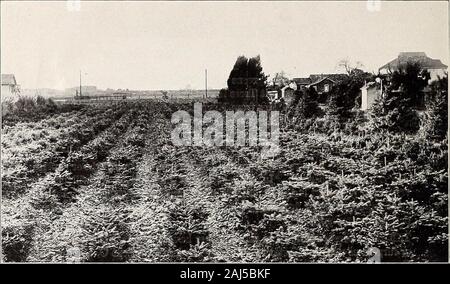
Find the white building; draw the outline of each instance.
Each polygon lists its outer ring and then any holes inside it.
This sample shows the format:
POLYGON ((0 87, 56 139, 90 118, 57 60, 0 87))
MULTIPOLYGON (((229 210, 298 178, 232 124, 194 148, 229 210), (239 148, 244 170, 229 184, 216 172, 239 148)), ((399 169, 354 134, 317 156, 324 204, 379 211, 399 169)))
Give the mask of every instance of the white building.
POLYGON ((373 105, 376 99, 380 97, 381 95, 381 90, 380 85, 375 82, 368 82, 370 83, 365 83, 365 85, 364 86, 360 88, 361 92, 361 110, 370 110, 373 105))
POLYGON ((3 101, 7 99, 13 98, 19 94, 20 92, 19 86, 16 81, 15 76, 12 74, 1 74, 1 101, 3 101))

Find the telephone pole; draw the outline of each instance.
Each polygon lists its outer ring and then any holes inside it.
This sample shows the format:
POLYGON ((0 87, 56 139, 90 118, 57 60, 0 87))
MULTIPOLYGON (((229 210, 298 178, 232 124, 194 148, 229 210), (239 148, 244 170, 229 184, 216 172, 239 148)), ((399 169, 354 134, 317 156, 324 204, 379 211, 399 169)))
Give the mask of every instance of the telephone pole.
POLYGON ((205 69, 205 95, 206 99, 208 97, 208 93, 207 80, 207 69, 205 69))
POLYGON ((79 90, 80 98, 82 95, 82 90, 81 75, 81 69, 79 75, 80 85, 79 90))

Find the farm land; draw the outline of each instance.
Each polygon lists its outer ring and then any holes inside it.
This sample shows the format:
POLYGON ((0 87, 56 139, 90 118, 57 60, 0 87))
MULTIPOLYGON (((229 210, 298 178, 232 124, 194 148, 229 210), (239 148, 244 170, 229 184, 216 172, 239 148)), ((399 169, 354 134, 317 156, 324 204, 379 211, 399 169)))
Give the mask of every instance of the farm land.
MULTIPOLYGON (((371 132, 357 124, 339 128, 324 120, 316 122, 314 128, 304 129, 282 123, 280 137, 280 151, 273 157, 263 158, 260 147, 175 147, 170 140, 172 112, 182 109, 192 112, 194 103, 186 100, 143 100, 79 106, 65 106, 55 113, 41 113, 35 116, 4 116, 1 133, 2 175, 2 248, 4 261, 21 262, 63 262, 70 261, 93 262, 325 262, 367 262, 371 256, 368 251, 375 248, 381 251, 385 261, 447 261, 448 255, 448 146, 447 141, 432 141, 413 135, 371 132)), ((227 110, 227 106, 210 103, 204 105, 204 110, 227 110)))

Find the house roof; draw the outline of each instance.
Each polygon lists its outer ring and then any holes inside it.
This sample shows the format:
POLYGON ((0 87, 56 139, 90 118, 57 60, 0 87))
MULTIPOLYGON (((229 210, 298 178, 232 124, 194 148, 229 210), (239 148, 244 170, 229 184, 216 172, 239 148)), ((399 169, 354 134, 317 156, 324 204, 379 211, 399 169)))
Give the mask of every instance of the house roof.
POLYGON ((311 79, 309 78, 293 78, 293 81, 297 84, 304 84, 306 85, 311 83, 311 79))
POLYGON ((346 74, 342 74, 338 73, 336 74, 311 74, 310 77, 312 83, 316 83, 316 82, 320 81, 325 78, 329 78, 331 80, 336 83, 337 82, 342 81, 348 78, 348 75, 346 74))
POLYGON ((361 90, 364 89, 369 89, 374 87, 378 87, 377 86, 376 82, 372 81, 373 82, 369 82, 365 84, 365 85, 360 88, 361 90))
POLYGON ((399 57, 426 57, 426 53, 424 52, 400 52, 399 55, 399 57))
POLYGON ((1 74, 1 85, 17 85, 17 83, 14 75, 12 74, 1 74))
POLYGON ((422 68, 431 69, 446 69, 447 65, 443 64, 440 59, 433 59, 429 57, 423 52, 401 52, 396 58, 379 68, 379 70, 383 69, 387 69, 394 70, 405 65, 409 62, 417 62, 422 68))
POLYGON ((331 83, 336 83, 336 82, 328 77, 325 77, 321 79, 309 85, 309 86, 313 86, 318 84, 322 82, 327 80, 333 82, 331 83))
POLYGON ((298 84, 302 85, 313 85, 318 83, 322 81, 326 78, 330 79, 331 81, 335 83, 344 80, 348 78, 348 74, 312 74, 307 78, 294 78, 293 81, 298 84))

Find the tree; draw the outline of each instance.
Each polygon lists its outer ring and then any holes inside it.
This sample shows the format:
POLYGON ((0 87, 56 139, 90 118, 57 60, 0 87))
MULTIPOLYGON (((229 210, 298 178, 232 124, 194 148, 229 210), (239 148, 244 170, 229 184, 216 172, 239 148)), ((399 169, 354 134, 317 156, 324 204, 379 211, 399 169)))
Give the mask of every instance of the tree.
POLYGON ((317 100, 318 96, 317 92, 312 88, 308 88, 300 92, 299 90, 295 91, 295 97, 297 98, 297 102, 294 102, 293 107, 291 111, 295 119, 307 119, 312 117, 316 115, 320 110, 317 100))
POLYGON ((227 81, 228 89, 230 93, 230 101, 237 103, 241 103, 249 101, 253 101, 257 103, 262 103, 266 102, 265 91, 267 84, 267 77, 264 73, 262 68, 260 56, 249 58, 243 56, 239 56, 236 61, 227 81))
POLYGON ((420 106, 423 102, 423 97, 422 90, 427 86, 430 79, 430 73, 426 70, 421 68, 420 64, 416 62, 407 62, 406 66, 401 67, 393 72, 391 77, 390 88, 393 90, 400 90, 406 97, 410 98, 410 105, 415 107, 420 106))
POLYGON ((430 87, 431 87, 429 108, 428 115, 425 128, 426 134, 428 138, 442 140, 446 137, 448 129, 448 75, 443 78, 438 78, 438 80, 433 82, 430 87))
POLYGON ((365 72, 359 69, 353 69, 349 74, 348 78, 340 82, 332 89, 329 97, 328 106, 328 114, 333 116, 337 116, 341 120, 345 120, 351 117, 352 113, 351 111, 357 104, 358 98, 360 101, 360 89, 366 81, 371 81, 375 75, 365 72))
POLYGON ((372 108, 371 116, 373 125, 375 129, 398 132, 413 133, 419 129, 419 124, 420 122, 416 111, 411 106, 411 99, 407 97, 401 92, 388 88, 382 96, 382 97, 376 100, 372 108))
POLYGON ((417 113, 414 108, 420 105, 423 100, 422 90, 427 86, 430 78, 429 72, 422 69, 418 63, 414 62, 408 62, 405 66, 401 67, 393 72, 390 77, 390 81, 383 96, 375 102, 372 112, 372 121, 375 128, 408 133, 414 133, 419 129, 420 121, 417 113))
POLYGON ((364 72, 361 69, 364 65, 359 61, 354 62, 354 63, 349 60, 348 58, 343 58, 345 59, 341 59, 338 63, 337 66, 339 69, 343 69, 348 75, 352 75, 357 70, 364 72))
POLYGON ((272 81, 272 86, 277 86, 281 87, 289 84, 290 80, 289 79, 286 75, 284 71, 280 71, 280 72, 275 73, 271 81, 272 81))
POLYGON ((219 92, 218 98, 218 102, 221 103, 227 102, 228 96, 229 98, 229 93, 228 89, 224 88, 222 88, 219 92))

